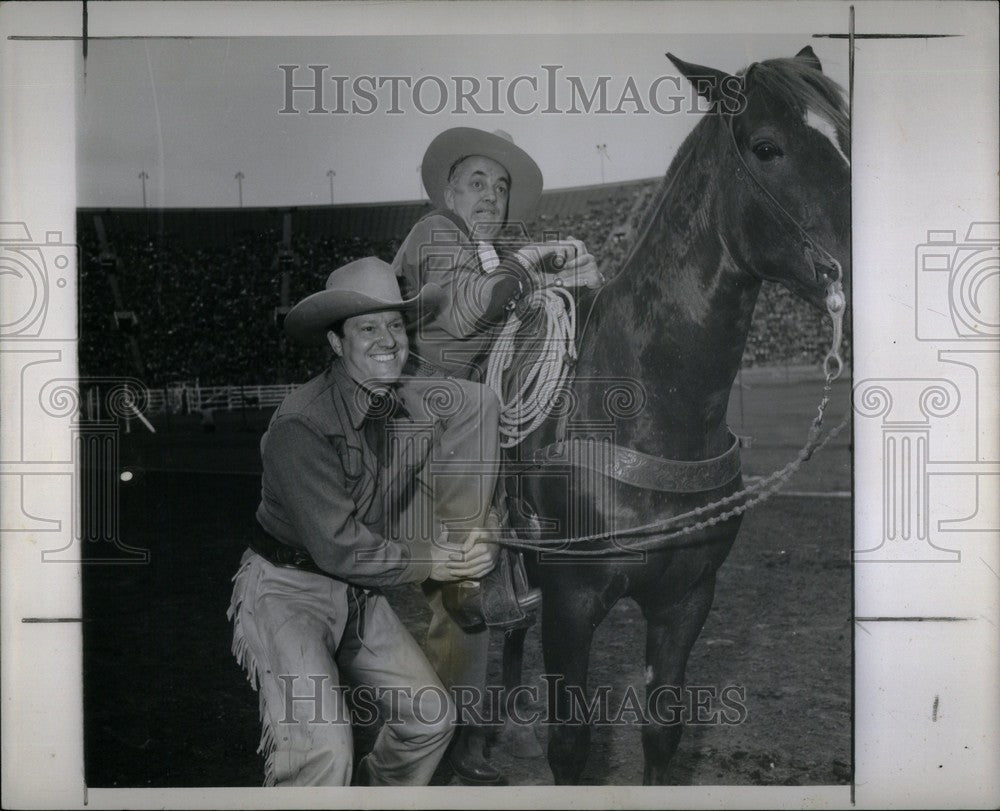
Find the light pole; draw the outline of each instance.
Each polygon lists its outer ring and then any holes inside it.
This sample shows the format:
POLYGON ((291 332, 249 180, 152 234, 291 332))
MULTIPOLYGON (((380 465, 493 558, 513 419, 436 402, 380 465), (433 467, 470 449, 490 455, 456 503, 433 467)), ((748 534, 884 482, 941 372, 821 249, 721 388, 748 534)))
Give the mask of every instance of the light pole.
POLYGON ((336 173, 333 169, 329 169, 326 174, 329 179, 330 195, 330 202, 332 206, 334 203, 334 180, 336 173))
POLYGON ((144 209, 147 208, 146 180, 150 177, 148 175, 144 170, 139 173, 138 177, 140 178, 142 187, 142 205, 144 209))
POLYGON ((598 153, 600 161, 601 177, 601 184, 605 184, 605 172, 604 163, 605 159, 610 160, 607 150, 607 143, 597 144, 596 149, 598 153))
POLYGON ((237 180, 238 186, 238 201, 239 207, 243 208, 243 203, 242 182, 245 176, 242 171, 238 171, 233 177, 237 180))

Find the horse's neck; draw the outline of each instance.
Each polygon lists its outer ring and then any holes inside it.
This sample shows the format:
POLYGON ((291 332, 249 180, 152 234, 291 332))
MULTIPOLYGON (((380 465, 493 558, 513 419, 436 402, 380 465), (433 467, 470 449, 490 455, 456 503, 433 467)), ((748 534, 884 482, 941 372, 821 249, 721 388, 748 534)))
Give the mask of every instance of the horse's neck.
MULTIPOLYGON (((725 419, 730 389, 739 367, 760 283, 736 267, 720 235, 713 179, 708 168, 701 177, 688 178, 683 187, 668 193, 642 243, 614 283, 604 291, 595 308, 592 325, 581 348, 580 374, 601 378, 631 378, 641 386, 647 403, 637 418, 616 420, 615 441, 646 452, 681 459, 702 458, 725 449, 728 438, 725 419)), ((591 384, 580 388, 585 419, 600 420, 605 405, 591 384)))

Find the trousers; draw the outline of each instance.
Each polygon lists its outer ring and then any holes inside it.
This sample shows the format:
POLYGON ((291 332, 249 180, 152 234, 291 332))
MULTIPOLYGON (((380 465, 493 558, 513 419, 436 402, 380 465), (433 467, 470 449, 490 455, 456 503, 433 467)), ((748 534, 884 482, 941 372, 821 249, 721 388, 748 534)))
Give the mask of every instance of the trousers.
MULTIPOLYGON (((399 500, 401 530, 395 537, 405 537, 408 528, 425 527, 433 521, 433 533, 443 524, 459 541, 464 530, 482 527, 495 496, 499 465, 499 402, 493 391, 484 385, 435 373, 422 377, 406 377, 400 389, 400 397, 410 412, 425 420, 435 412, 447 415, 451 443, 433 454, 417 476, 417 486, 411 497, 399 500)), ((467 687, 480 696, 485 695, 490 634, 488 629, 467 630, 454 621, 442 602, 440 582, 426 581, 422 587, 432 614, 426 637, 427 656, 444 685, 450 689, 467 687)), ((458 720, 467 723, 471 718, 463 717, 458 720)))
POLYGON ((394 420, 387 425, 389 485, 386 491, 386 503, 389 522, 386 533, 397 540, 420 544, 428 538, 440 538, 442 528, 448 530, 450 542, 461 544, 466 531, 484 526, 497 486, 500 454, 499 441, 499 400, 489 387, 464 380, 439 376, 420 377, 404 376, 399 380, 398 395, 409 416, 409 420, 394 420))
POLYGON ((481 700, 486 691, 488 655, 491 634, 488 628, 469 630, 457 624, 443 605, 440 585, 428 580, 424 585, 423 590, 432 614, 427 632, 425 648, 428 658, 445 687, 452 691, 458 706, 457 711, 459 723, 475 723, 475 711, 481 708, 481 700), (465 696, 458 695, 459 691, 471 691, 465 696))
POLYGON ((233 651, 259 696, 262 735, 259 750, 265 757, 265 786, 350 786, 354 766, 353 739, 345 689, 349 683, 364 688, 364 695, 355 694, 354 706, 373 714, 376 706, 385 720, 366 763, 371 785, 427 786, 454 732, 454 703, 422 651, 381 594, 368 593, 325 575, 274 565, 248 549, 237 573, 228 616, 234 621, 233 651))

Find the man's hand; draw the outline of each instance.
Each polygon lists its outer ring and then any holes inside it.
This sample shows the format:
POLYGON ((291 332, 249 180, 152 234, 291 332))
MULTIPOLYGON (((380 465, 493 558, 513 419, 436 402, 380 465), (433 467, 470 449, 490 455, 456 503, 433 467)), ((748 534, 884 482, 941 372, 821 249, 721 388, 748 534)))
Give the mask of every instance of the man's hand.
POLYGON ((431 544, 430 553, 432 562, 431 566, 430 579, 441 582, 450 582, 458 580, 480 578, 494 568, 499 552, 499 546, 490 539, 496 538, 497 530, 489 528, 470 530, 462 547, 438 543, 431 544))
POLYGON ((565 267, 568 262, 587 253, 586 247, 582 241, 570 238, 565 240, 554 240, 541 243, 532 243, 519 249, 517 253, 522 264, 541 272, 543 269, 542 265, 548 260, 548 264, 559 269, 565 267))
POLYGON ((555 273, 549 274, 549 278, 556 280, 567 288, 587 287, 592 289, 602 286, 605 280, 598 268, 595 258, 590 254, 582 241, 569 237, 569 239, 532 244, 521 249, 523 260, 531 262, 533 267, 540 267, 547 259, 549 265, 558 269, 555 273))
POLYGON ((469 532, 465 543, 462 547, 460 554, 453 553, 452 558, 447 565, 450 572, 458 579, 476 579, 482 577, 494 568, 499 554, 499 545, 492 540, 496 538, 496 530, 488 529, 474 529, 469 532))
POLYGON ((561 281, 566 288, 576 288, 585 286, 591 289, 600 288, 605 282, 605 278, 598 268, 597 262, 591 254, 587 253, 569 261, 559 273, 555 274, 555 278, 561 281))

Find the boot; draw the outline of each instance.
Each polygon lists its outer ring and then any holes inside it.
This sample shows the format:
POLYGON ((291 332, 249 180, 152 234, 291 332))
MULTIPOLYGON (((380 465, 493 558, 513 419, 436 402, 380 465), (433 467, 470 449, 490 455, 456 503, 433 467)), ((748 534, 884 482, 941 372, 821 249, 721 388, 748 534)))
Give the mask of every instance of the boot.
POLYGON ((458 727, 449 755, 449 763, 461 783, 468 785, 492 785, 501 786, 509 784, 506 778, 485 758, 485 730, 475 725, 464 723, 458 727))
POLYGON ((442 603, 454 621, 462 628, 468 630, 474 630, 482 628, 485 624, 482 612, 482 586, 480 580, 464 580, 442 584, 441 589, 442 603))
POLYGON ((529 586, 521 552, 502 547, 495 568, 478 581, 470 580, 444 584, 441 595, 443 604, 456 623, 468 631, 485 626, 507 630, 531 626, 534 621, 534 612, 540 606, 542 597, 541 590, 529 586))
POLYGON ((355 763, 353 778, 352 777, 351 786, 372 786, 372 779, 368 764, 368 754, 355 763))

